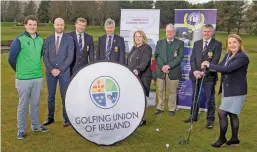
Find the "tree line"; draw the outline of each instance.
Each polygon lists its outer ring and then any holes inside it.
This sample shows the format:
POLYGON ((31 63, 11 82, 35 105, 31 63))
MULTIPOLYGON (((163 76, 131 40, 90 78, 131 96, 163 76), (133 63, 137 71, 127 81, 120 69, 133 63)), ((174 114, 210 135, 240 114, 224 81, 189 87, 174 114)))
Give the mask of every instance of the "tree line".
POLYGON ((155 1, 151 0, 145 1, 103 1, 99 0, 97 1, 41 1, 38 6, 34 1, 20 2, 22 1, 1 1, 1 22, 22 22, 25 16, 30 15, 36 15, 39 19, 41 23, 51 23, 57 17, 61 17, 68 23, 72 23, 79 17, 83 17, 87 19, 89 25, 96 26, 103 26, 104 22, 107 18, 111 18, 116 21, 117 25, 119 25, 120 19, 120 9, 160 9, 160 24, 162 28, 168 23, 173 23, 174 17, 175 9, 218 9, 217 18, 217 30, 221 31, 225 31, 228 33, 232 32, 236 32, 239 34, 242 29, 248 33, 257 35, 257 1, 250 2, 245 0, 246 1, 222 1, 212 0, 206 3, 193 4, 186 1, 163 1, 159 0, 155 1))

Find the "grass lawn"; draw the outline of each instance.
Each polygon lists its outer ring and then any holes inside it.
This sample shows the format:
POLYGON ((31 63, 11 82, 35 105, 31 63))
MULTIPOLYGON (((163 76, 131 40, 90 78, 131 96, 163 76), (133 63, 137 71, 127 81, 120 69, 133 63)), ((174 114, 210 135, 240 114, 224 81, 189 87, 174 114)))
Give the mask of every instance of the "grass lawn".
MULTIPOLYGON (((257 53, 248 53, 250 59, 250 63, 248 77, 248 89, 249 91, 242 111, 240 115, 240 129, 239 134, 241 142, 240 146, 236 148, 228 147, 217 149, 213 148, 209 145, 217 139, 219 131, 218 118, 212 131, 205 128, 206 121, 204 112, 201 112, 199 116, 199 121, 194 126, 190 143, 189 145, 179 145, 178 141, 187 137, 188 124, 184 124, 182 121, 188 117, 189 111, 187 110, 179 110, 174 117, 169 116, 167 110, 159 116, 154 116, 155 107, 148 107, 146 113, 147 125, 139 128, 128 138, 116 146, 100 147, 87 141, 76 133, 71 127, 65 128, 62 127, 62 118, 61 101, 59 91, 57 91, 56 106, 55 123, 49 126, 50 132, 46 133, 36 133, 31 131, 29 116, 28 118, 27 137, 23 140, 16 140, 17 130, 16 125, 17 121, 17 117, 16 113, 17 109, 18 99, 17 93, 15 88, 14 73, 8 64, 7 60, 8 56, 4 53, 1 58, 2 64, 1 71, 2 69, 2 100, 1 104, 2 110, 2 124, 1 128, 2 142, 2 152, 43 152, 47 151, 54 152, 63 152, 67 151, 78 152, 82 151, 91 152, 104 152, 108 151, 115 152, 120 152, 124 151, 129 152, 158 152, 167 151, 186 152, 190 151, 201 152, 222 151, 231 152, 252 152, 257 151, 256 142, 257 144, 257 118, 257 104, 256 100, 257 96, 256 92, 257 88, 257 84, 256 80, 257 72, 256 68, 257 62, 257 53), (168 143, 171 147, 167 150, 165 146, 168 143), (156 128, 160 128, 160 132, 155 132, 156 128)), ((40 113, 40 121, 43 122, 47 117, 47 90, 44 76, 44 86, 41 94, 40 113)), ((217 110, 220 103, 220 96, 216 95, 217 103, 217 110)), ((230 138, 232 129, 228 128, 227 138, 230 138)))

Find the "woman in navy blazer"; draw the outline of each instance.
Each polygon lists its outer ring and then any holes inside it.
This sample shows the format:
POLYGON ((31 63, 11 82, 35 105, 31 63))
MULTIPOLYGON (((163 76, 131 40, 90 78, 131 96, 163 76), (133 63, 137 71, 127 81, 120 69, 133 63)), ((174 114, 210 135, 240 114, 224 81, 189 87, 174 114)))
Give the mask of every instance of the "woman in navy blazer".
POLYGON ((202 68, 206 67, 213 71, 220 72, 222 76, 221 79, 221 84, 219 93, 223 92, 222 93, 222 102, 219 108, 220 135, 217 141, 210 146, 216 147, 220 147, 225 144, 228 145, 237 146, 240 142, 238 138, 238 134, 239 122, 238 116, 240 112, 244 102, 247 91, 247 71, 249 62, 249 58, 243 51, 242 40, 238 35, 234 34, 230 34, 227 39, 227 43, 226 45, 228 52, 225 56, 223 60, 217 65, 211 64, 207 61, 202 63, 202 68), (228 114, 230 118, 232 133, 232 137, 228 142, 225 136, 228 126, 228 120, 227 116, 228 114))

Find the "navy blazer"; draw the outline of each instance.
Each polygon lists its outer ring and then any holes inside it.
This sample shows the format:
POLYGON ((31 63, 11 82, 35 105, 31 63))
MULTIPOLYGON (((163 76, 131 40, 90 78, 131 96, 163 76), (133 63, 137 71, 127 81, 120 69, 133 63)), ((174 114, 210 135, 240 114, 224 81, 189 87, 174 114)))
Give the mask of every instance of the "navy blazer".
POLYGON ((227 57, 231 54, 226 54, 222 61, 217 65, 214 64, 210 64, 209 69, 217 72, 221 72, 222 76, 221 81, 219 93, 223 92, 222 91, 222 85, 223 83, 224 91, 224 97, 237 96, 242 95, 246 95, 247 93, 247 71, 249 62, 249 58, 248 57, 244 52, 240 51, 238 51, 236 55, 228 61, 226 65, 225 64, 227 57))
MULTIPOLYGON (((190 70, 189 75, 189 76, 192 81, 196 81, 196 79, 194 75, 193 74, 194 71, 202 71, 201 67, 201 63, 204 61, 207 61, 211 63, 212 64, 218 64, 220 59, 222 48, 222 43, 212 38, 207 47, 207 48, 203 54, 202 50, 203 52, 203 39, 199 40, 195 42, 193 47, 192 52, 190 59, 191 72, 190 70)), ((214 72, 206 70, 204 81, 216 81, 218 77, 216 72, 214 72)))
POLYGON ((43 55, 43 60, 46 67, 46 74, 51 74, 51 71, 54 69, 59 69, 62 75, 63 74, 70 74, 70 65, 73 59, 74 51, 74 47, 73 38, 67 34, 65 33, 63 33, 60 43, 60 44, 57 56, 56 53, 55 38, 55 34, 51 35, 47 37, 44 44, 43 55))
POLYGON ((93 63, 94 61, 94 46, 93 37, 90 35, 86 33, 84 33, 84 46, 80 52, 80 50, 77 38, 76 30, 68 34, 73 38, 74 46, 74 56, 73 60, 71 64, 71 72, 73 73, 82 67, 88 64, 89 63, 93 63))
MULTIPOLYGON (((113 61, 119 62, 121 64, 125 64, 125 45, 124 38, 115 34, 114 35, 112 43, 112 47, 110 55, 110 60, 113 61)), ((106 60, 106 39, 107 35, 105 35, 98 38, 98 44, 96 52, 96 61, 101 60, 106 60)))

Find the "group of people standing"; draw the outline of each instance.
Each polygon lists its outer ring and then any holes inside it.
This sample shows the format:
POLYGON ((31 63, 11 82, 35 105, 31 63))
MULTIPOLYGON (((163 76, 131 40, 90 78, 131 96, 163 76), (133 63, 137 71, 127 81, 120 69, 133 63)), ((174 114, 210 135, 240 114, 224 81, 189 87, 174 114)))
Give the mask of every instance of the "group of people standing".
MULTIPOLYGON (((114 34, 115 28, 115 22, 111 19, 107 19, 105 23, 105 28, 106 34, 98 38, 98 43, 95 54, 94 42, 92 36, 84 32, 87 22, 84 18, 78 18, 75 24, 76 30, 70 33, 64 33, 64 20, 61 18, 56 18, 54 22, 55 33, 47 37, 44 42, 37 32, 38 20, 35 16, 30 15, 25 18, 24 23, 26 31, 20 36, 14 40, 10 48, 9 61, 11 66, 16 73, 16 86, 19 96, 19 102, 17 114, 18 126, 18 139, 24 139, 26 130, 26 118, 29 102, 30 104, 30 114, 32 122, 32 131, 48 132, 49 131, 45 126, 52 124, 54 122, 55 102, 55 98, 57 82, 59 81, 60 90, 63 106, 63 126, 66 127, 70 125, 65 109, 65 91, 71 76, 84 66, 95 61, 102 60, 114 61, 127 66, 141 80, 146 96, 149 96, 152 73, 151 69, 152 49, 147 43, 147 38, 145 33, 141 30, 134 32, 133 39, 134 45, 126 58, 124 38, 118 35, 114 34), (41 126, 38 117, 38 109, 42 84, 42 76, 41 59, 42 55, 46 70, 46 79, 48 91, 48 118, 41 126)), ((203 39, 195 42, 190 59, 191 70, 189 75, 192 82, 193 95, 198 92, 200 83, 195 83, 202 79, 208 105, 207 114, 207 122, 206 127, 210 129, 213 127, 215 118, 215 85, 218 79, 217 72, 222 72, 220 92, 222 92, 222 103, 219 110, 220 132, 219 139, 211 146, 218 147, 224 144, 230 145, 239 144, 238 133, 239 122, 238 115, 240 113, 247 91, 247 84, 246 77, 249 60, 247 56, 243 51, 242 40, 238 35, 234 34, 229 35, 226 41, 226 47, 228 51, 223 60, 219 64, 222 48, 222 43, 213 38, 214 28, 211 24, 203 25, 203 39), (225 136, 228 125, 227 114, 230 117, 232 130, 232 137, 228 142, 225 136)), ((180 64, 184 57, 184 41, 175 38, 176 30, 172 24, 166 25, 166 38, 158 41, 156 47, 154 56, 156 63, 156 71, 155 75, 157 79, 158 91, 158 102, 155 114, 160 114, 164 111, 166 87, 168 94, 168 105, 169 115, 175 116, 176 102, 177 98, 176 93, 179 83, 179 79, 182 77, 180 64)), ((190 117, 183 122, 187 123, 193 121, 198 121, 198 114, 199 106, 195 101, 191 108, 190 117)), ((144 118, 140 125, 145 125, 146 121, 144 118)))

